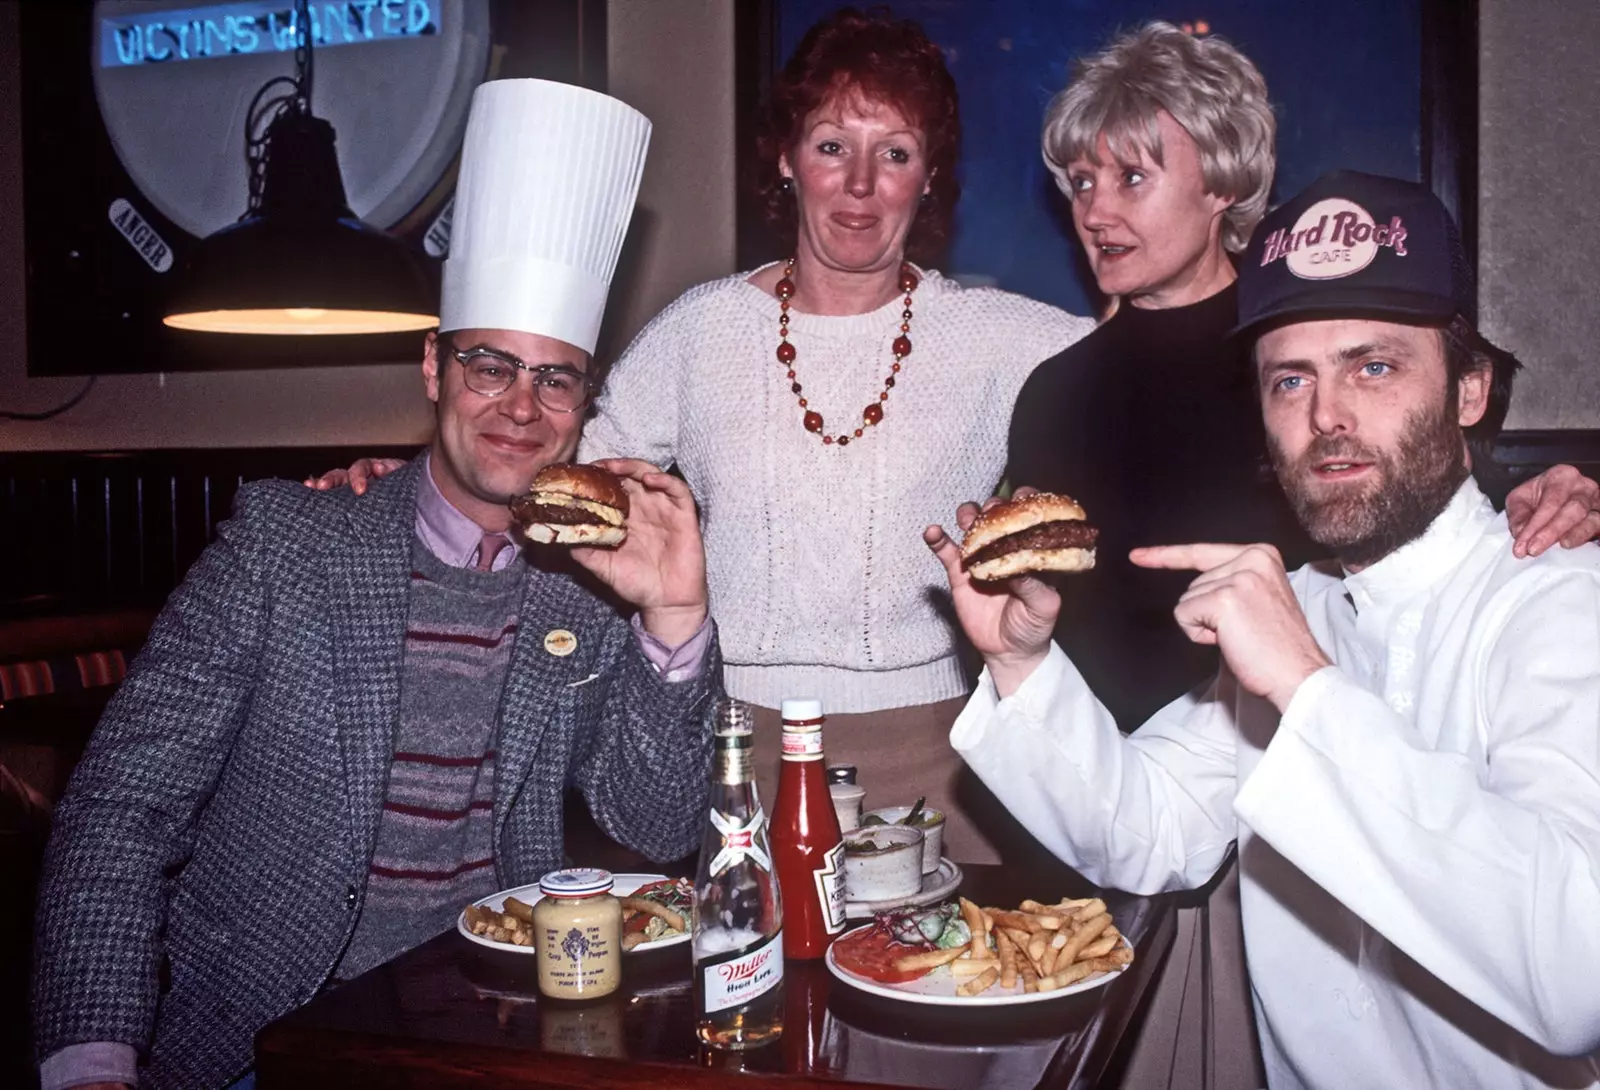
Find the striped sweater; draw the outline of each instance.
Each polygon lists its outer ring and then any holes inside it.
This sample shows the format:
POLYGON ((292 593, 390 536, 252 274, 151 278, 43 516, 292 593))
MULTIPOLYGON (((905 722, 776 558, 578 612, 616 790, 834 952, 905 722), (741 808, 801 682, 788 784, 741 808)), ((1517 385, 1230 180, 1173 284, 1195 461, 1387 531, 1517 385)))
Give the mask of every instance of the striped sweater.
POLYGON ((499 572, 483 573, 444 564, 418 540, 414 546, 401 682, 401 706, 375 851, 368 871, 366 898, 352 939, 336 971, 339 978, 351 978, 448 928, 463 904, 495 890, 492 843, 492 813, 498 708, 517 629, 517 616, 525 570, 521 557, 499 572))

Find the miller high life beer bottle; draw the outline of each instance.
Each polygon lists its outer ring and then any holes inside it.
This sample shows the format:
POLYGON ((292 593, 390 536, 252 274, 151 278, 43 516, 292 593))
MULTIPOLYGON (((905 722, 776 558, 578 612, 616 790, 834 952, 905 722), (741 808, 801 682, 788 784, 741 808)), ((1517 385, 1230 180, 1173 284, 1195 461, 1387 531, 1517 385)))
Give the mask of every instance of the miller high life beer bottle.
POLYGON ((821 702, 815 699, 782 701, 782 763, 771 831, 776 870, 786 909, 784 952, 791 960, 820 958, 845 925, 845 895, 843 885, 843 848, 840 826, 826 779, 823 759, 821 702))
POLYGON ((715 755, 710 790, 710 812, 697 869, 693 918, 694 987, 699 1039, 713 1048, 740 1049, 756 1047, 776 1039, 782 1033, 783 911, 766 826, 751 768, 752 722, 747 706, 727 699, 718 710, 715 732, 715 755))

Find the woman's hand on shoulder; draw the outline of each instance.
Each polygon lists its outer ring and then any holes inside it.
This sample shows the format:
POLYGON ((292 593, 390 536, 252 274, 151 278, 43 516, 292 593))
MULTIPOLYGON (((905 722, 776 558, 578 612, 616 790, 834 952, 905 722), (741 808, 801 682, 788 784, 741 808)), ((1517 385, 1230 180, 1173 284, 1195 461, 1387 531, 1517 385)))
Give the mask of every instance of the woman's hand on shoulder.
POLYGON ((1595 539, 1600 533, 1600 484, 1584 476, 1574 466, 1559 464, 1519 486, 1507 496, 1505 508, 1509 526, 1515 539, 1513 548, 1516 556, 1538 556, 1556 543, 1566 548, 1573 548, 1595 539))
POLYGON ((303 481, 304 486, 321 491, 328 491, 347 486, 357 495, 363 495, 371 481, 381 478, 405 465, 404 460, 389 458, 359 458, 347 469, 334 469, 315 477, 309 477, 303 481))

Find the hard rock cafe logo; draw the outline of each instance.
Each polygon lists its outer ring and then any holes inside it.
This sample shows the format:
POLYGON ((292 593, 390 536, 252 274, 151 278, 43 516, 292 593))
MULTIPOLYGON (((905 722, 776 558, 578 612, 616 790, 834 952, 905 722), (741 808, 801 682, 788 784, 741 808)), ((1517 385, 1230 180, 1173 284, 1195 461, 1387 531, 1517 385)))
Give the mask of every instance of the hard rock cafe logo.
POLYGON ((1379 225, 1367 210, 1354 202, 1341 198, 1328 198, 1313 205, 1300 216, 1292 228, 1281 228, 1267 236, 1261 259, 1262 268, 1284 258, 1289 270, 1300 278, 1317 280, 1332 279, 1352 275, 1370 264, 1381 248, 1390 248, 1398 256, 1406 256, 1406 228, 1401 218, 1394 215, 1386 225, 1379 225))
POLYGON ((714 877, 747 858, 764 870, 770 871, 772 867, 770 856, 756 835, 764 823, 764 812, 758 808, 747 822, 741 824, 738 818, 713 809, 710 815, 711 824, 721 834, 721 845, 710 866, 710 874, 714 877))

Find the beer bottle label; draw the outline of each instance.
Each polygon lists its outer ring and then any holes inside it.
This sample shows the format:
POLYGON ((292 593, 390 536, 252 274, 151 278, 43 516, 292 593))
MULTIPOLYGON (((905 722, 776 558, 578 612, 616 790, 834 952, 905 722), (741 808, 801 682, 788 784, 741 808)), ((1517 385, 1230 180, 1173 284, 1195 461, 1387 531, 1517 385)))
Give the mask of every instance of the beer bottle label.
POLYGON ((741 823, 737 817, 712 809, 709 820, 721 837, 720 848, 709 865, 709 876, 715 878, 747 858, 763 871, 771 872, 773 864, 762 837, 765 821, 764 811, 758 807, 748 821, 741 823))
POLYGON ((845 851, 842 840, 824 855, 822 867, 813 872, 822 909, 822 916, 827 934, 834 935, 843 931, 846 921, 845 905, 846 901, 842 869, 845 851))
POLYGON ((726 959, 718 961, 702 961, 698 968, 703 975, 704 1013, 708 1014, 746 1004, 781 984, 783 977, 782 933, 781 929, 766 940, 726 959))

